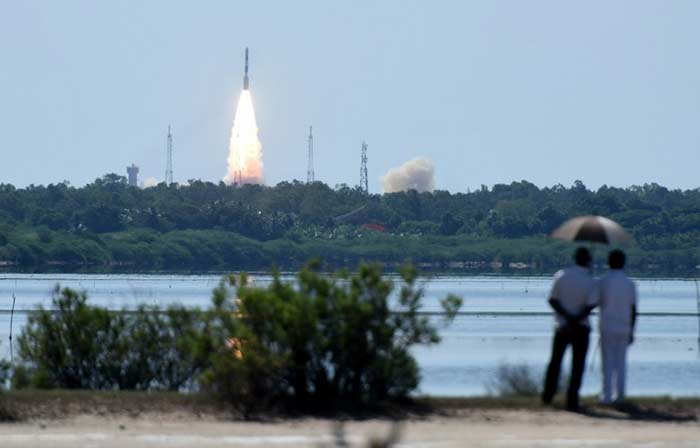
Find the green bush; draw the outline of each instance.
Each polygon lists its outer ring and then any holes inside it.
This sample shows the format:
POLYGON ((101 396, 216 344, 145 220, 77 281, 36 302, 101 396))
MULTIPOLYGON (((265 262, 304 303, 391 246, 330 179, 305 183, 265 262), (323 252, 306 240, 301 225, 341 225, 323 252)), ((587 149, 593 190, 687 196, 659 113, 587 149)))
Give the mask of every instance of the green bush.
POLYGON ((198 347, 203 324, 199 311, 173 307, 165 311, 154 308, 141 307, 134 311, 111 312, 105 309, 88 305, 86 295, 57 285, 52 299, 53 311, 42 308, 31 314, 18 340, 21 378, 15 384, 46 388, 91 389, 154 389, 177 390, 191 385, 201 370, 204 356, 199 355, 198 347))
MULTIPOLYGON (((210 368, 205 371, 204 384, 208 389, 244 406, 267 406, 273 403, 292 403, 296 407, 328 408, 338 404, 366 405, 388 399, 405 397, 419 384, 419 369, 409 349, 416 344, 433 344, 439 342, 437 328, 421 313, 423 290, 416 286, 416 271, 410 267, 402 270, 397 304, 390 310, 389 298, 394 286, 391 281, 383 279, 379 266, 362 265, 357 274, 340 273, 330 276, 317 273, 318 264, 314 263, 299 272, 295 283, 284 283, 277 274, 270 285, 264 288, 251 286, 245 276, 239 278, 231 277, 215 290, 210 331, 215 332, 208 340, 223 342, 214 347, 210 368)), ((449 322, 461 306, 461 299, 449 295, 442 303, 449 322)))
POLYGON ((4 359, 0 359, 0 391, 4 390, 8 381, 10 378, 11 369, 11 365, 8 361, 4 359))
POLYGON ((11 364, 7 361, 3 359, 0 359, 0 422, 11 421, 15 420, 13 413, 9 410, 7 406, 3 396, 5 392, 7 383, 10 377, 11 369, 11 364))
MULTIPOLYGON (((363 265, 357 274, 340 273, 327 276, 318 272, 319 263, 313 263, 298 273, 295 282, 284 282, 277 274, 268 287, 256 287, 245 275, 226 277, 213 292, 213 306, 207 311, 174 307, 164 310, 154 307, 115 311, 89 305, 85 294, 55 286, 51 310, 41 307, 31 315, 18 340, 19 354, 13 382, 14 387, 125 390, 192 390, 202 387, 246 409, 265 408, 280 404, 292 405, 301 410, 329 409, 337 405, 365 406, 386 400, 406 397, 419 383, 419 369, 409 349, 416 344, 436 344, 439 340, 437 325, 421 312, 423 291, 416 283, 416 270, 406 267, 396 281, 398 294, 389 301, 395 283, 382 277, 381 269, 375 265, 363 265)), ((461 305, 461 299, 450 295, 441 302, 446 314, 445 324, 449 323, 461 305)))

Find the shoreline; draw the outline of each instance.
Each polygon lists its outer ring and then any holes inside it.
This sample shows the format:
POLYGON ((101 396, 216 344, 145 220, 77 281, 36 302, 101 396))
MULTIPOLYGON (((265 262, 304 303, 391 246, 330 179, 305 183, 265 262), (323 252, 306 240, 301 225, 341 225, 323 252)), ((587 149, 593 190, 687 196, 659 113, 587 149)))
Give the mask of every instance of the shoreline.
MULTIPOLYGON (((250 270, 243 269, 223 270, 139 270, 135 271, 91 270, 42 270, 34 271, 28 270, 8 271, 0 268, 0 281, 7 280, 26 280, 34 276, 38 278, 53 276, 59 276, 55 280, 72 280, 67 276, 122 277, 129 277, 133 280, 139 280, 139 277, 163 277, 167 276, 176 277, 216 277, 220 278, 227 275, 245 273, 251 276, 273 276, 273 270, 262 270, 258 269, 250 270)), ((534 280, 551 281, 552 277, 557 271, 548 272, 539 271, 530 273, 509 271, 505 272, 481 271, 476 272, 419 270, 419 278, 431 280, 438 279, 443 281, 450 278, 461 279, 482 279, 527 280, 534 280)), ((662 276, 646 275, 630 271, 630 278, 637 281, 676 281, 693 282, 700 281, 700 269, 694 275, 680 276, 662 276)), ((281 277, 293 277, 298 274, 298 270, 278 270, 281 277)), ((398 278, 400 274, 397 270, 389 269, 383 272, 388 278, 398 278)), ((320 270, 323 275, 334 274, 338 270, 320 270)), ((604 267, 595 270, 596 275, 606 271, 604 267)), ((355 269, 347 272, 357 272, 355 269)))
MULTIPOLYGON (((384 419, 411 419, 435 416, 457 416, 467 413, 485 411, 527 411, 549 413, 566 413, 562 397, 558 396, 552 406, 543 406, 538 397, 520 396, 416 396, 404 401, 383 403, 372 409, 345 409, 333 412, 304 412, 278 409, 243 415, 233 406, 206 393, 193 393, 137 391, 106 391, 51 389, 22 389, 0 392, 0 422, 20 422, 40 420, 59 420, 89 415, 107 417, 157 414, 166 419, 199 418, 227 421, 252 420, 267 421, 292 420, 308 418, 353 419, 379 418, 384 419)), ((586 396, 582 398, 582 415, 603 415, 622 412, 634 420, 671 421, 700 421, 700 396, 650 396, 630 397, 624 405, 617 407, 599 405, 597 396, 586 396)))
POLYGON ((497 398, 493 397, 436 399, 427 397, 418 398, 416 403, 424 406, 402 414, 390 413, 318 415, 271 413, 247 419, 215 407, 202 396, 169 393, 63 391, 18 391, 0 395, 0 404, 21 402, 38 412, 29 418, 0 423, 0 438, 3 448, 51 447, 56 448, 83 446, 113 448, 128 446, 132 448, 183 446, 247 447, 253 446, 302 447, 428 447, 515 447, 534 448, 572 446, 607 447, 695 447, 700 436, 700 399, 673 399, 662 397, 632 400, 627 410, 597 406, 592 398, 583 399, 584 411, 580 413, 565 412, 559 402, 552 408, 540 406, 538 398, 497 398))

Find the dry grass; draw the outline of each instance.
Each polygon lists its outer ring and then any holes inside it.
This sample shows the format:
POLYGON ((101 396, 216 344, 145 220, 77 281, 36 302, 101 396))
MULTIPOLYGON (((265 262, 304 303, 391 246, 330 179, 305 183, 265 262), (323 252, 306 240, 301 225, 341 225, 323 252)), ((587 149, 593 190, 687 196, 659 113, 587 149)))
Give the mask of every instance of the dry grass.
MULTIPOLYGON (((162 419, 177 420, 198 419, 216 421, 245 419, 234 408, 203 394, 183 394, 171 392, 142 392, 124 391, 120 392, 57 390, 19 390, 0 394, 0 420, 10 421, 43 420, 54 420, 82 415, 140 417, 157 416, 162 419)), ((422 418, 433 415, 455 416, 482 411, 497 410, 529 410, 541 412, 557 411, 563 409, 563 403, 555 402, 554 407, 543 407, 537 397, 418 397, 410 401, 379 406, 371 412, 346 412, 322 417, 350 419, 381 418, 401 419, 406 418, 422 418)), ((700 398, 643 397, 631 399, 629 405, 616 408, 599 407, 595 396, 582 399, 583 413, 592 417, 664 421, 684 421, 697 419, 700 414, 700 398)), ((297 414, 286 414, 282 412, 275 412, 255 417, 260 420, 274 420, 303 417, 297 414)))
POLYGON ((58 419, 79 415, 111 416, 116 415, 135 417, 145 414, 162 414, 176 418, 180 415, 190 417, 194 416, 221 419, 238 417, 230 408, 201 394, 182 394, 171 392, 99 391, 71 390, 28 390, 9 391, 0 397, 0 406, 10 418, 15 420, 58 419))

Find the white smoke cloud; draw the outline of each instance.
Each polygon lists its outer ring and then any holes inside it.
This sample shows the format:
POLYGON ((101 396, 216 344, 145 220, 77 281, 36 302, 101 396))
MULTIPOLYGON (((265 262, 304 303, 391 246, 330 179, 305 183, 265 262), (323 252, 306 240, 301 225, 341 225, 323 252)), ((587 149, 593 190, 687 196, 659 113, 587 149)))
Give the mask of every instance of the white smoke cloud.
POLYGON ((383 186, 384 192, 388 193, 411 190, 412 189, 421 192, 431 191, 435 189, 434 168, 433 164, 430 159, 423 157, 419 157, 408 161, 399 167, 391 168, 381 179, 383 186))
POLYGON ((149 177, 143 182, 142 187, 143 188, 149 188, 157 186, 159 182, 155 177, 149 177))
POLYGON ((258 129, 250 91, 246 89, 241 92, 231 133, 228 161, 228 169, 223 181, 229 184, 235 183, 240 184, 264 184, 262 153, 262 146, 258 136, 258 129))

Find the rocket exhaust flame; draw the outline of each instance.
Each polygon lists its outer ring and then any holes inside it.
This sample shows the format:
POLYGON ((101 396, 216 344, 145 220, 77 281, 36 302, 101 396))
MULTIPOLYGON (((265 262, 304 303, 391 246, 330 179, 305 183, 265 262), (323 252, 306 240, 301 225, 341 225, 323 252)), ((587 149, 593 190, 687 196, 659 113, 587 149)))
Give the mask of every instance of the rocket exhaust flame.
POLYGON ((224 179, 226 183, 239 185, 247 183, 264 184, 262 156, 262 146, 258 136, 258 131, 250 90, 243 90, 239 99, 230 140, 228 162, 228 172, 224 179))
POLYGON ((249 90, 248 67, 248 51, 246 47, 246 59, 244 81, 244 88, 241 93, 238 103, 231 133, 228 161, 228 172, 223 181, 230 184, 264 184, 262 154, 262 146, 258 136, 258 129, 251 95, 249 90))

